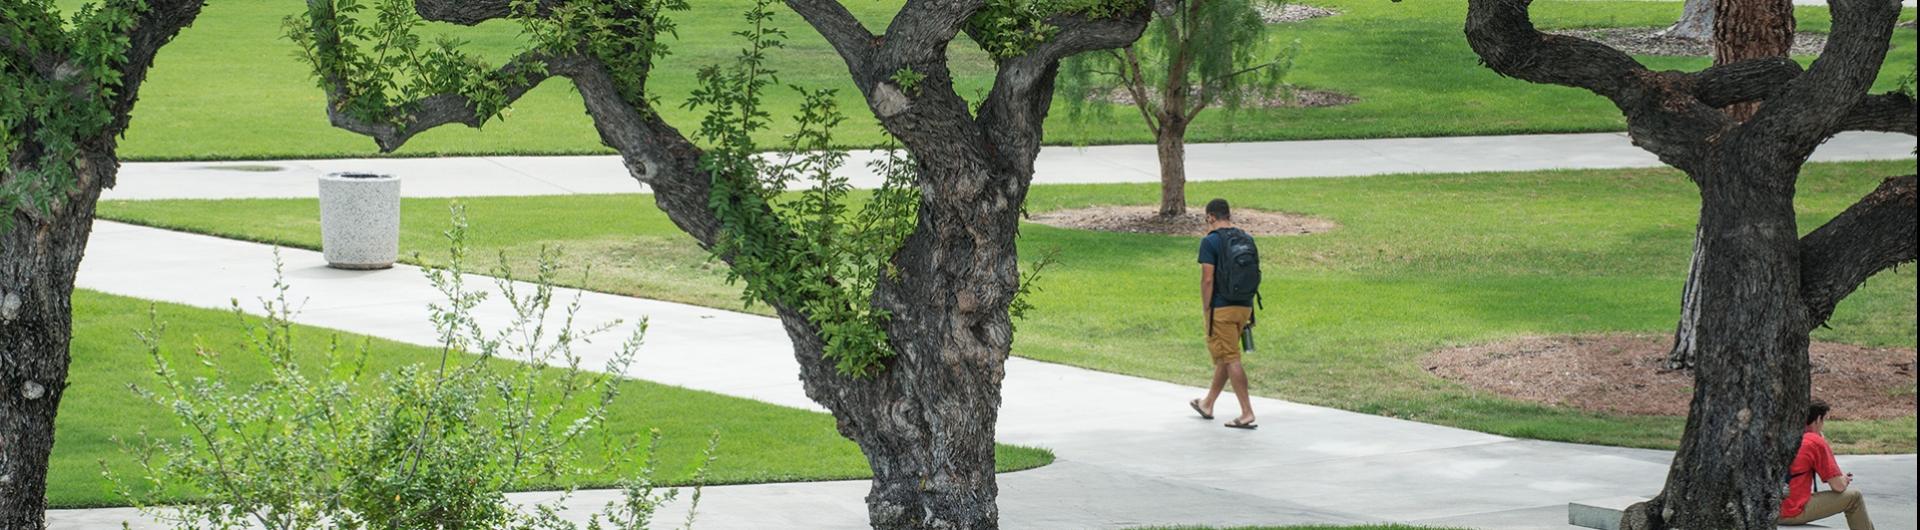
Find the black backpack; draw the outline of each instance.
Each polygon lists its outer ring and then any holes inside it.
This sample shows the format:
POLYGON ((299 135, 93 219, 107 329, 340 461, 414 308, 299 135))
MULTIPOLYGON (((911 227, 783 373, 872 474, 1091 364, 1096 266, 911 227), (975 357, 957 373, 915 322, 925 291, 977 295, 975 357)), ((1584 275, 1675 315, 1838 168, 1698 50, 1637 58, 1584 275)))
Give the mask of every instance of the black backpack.
POLYGON ((1225 302, 1251 306, 1258 296, 1261 277, 1257 247, 1251 235, 1239 228, 1224 228, 1212 232, 1221 236, 1222 247, 1217 254, 1216 267, 1218 271, 1215 289, 1225 302))

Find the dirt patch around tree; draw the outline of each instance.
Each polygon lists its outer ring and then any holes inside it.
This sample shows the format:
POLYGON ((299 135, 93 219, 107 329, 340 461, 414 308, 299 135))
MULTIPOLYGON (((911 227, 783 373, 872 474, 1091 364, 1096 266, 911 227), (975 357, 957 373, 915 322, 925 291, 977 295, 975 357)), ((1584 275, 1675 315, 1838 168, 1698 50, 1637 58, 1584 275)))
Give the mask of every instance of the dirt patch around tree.
POLYGON ((1268 24, 1288 23, 1333 16, 1339 14, 1338 11, 1326 8, 1302 4, 1290 3, 1279 5, 1268 3, 1261 3, 1257 8, 1264 22, 1268 24))
MULTIPOLYGON (((1241 108, 1261 108, 1265 109, 1288 108, 1319 108, 1341 106, 1356 103, 1361 100, 1353 95, 1339 92, 1298 87, 1288 87, 1271 96, 1259 95, 1248 96, 1241 101, 1241 108)), ((1087 97, 1089 101, 1126 105, 1133 105, 1135 100, 1131 92, 1123 88, 1116 88, 1107 92, 1091 94, 1087 97)), ((1199 86, 1193 88, 1195 94, 1199 93, 1199 86)), ((1223 101, 1214 101, 1213 105, 1221 105, 1223 101)), ((1151 94, 1152 98, 1157 99, 1157 94, 1151 94)))
MULTIPOLYGON (((1711 56, 1711 45, 1705 41, 1658 35, 1665 28, 1604 28, 1602 29, 1562 30, 1553 33, 1593 40, 1633 55, 1670 56, 1711 56)), ((1807 32, 1798 32, 1790 52, 1794 56, 1819 55, 1825 45, 1828 35, 1807 32)))
MULTIPOLYGON (((1141 233, 1189 236, 1201 236, 1207 232, 1203 208, 1190 206, 1185 215, 1169 218, 1158 217, 1158 208, 1153 206, 1098 206, 1093 207, 1047 212, 1031 216, 1029 220, 1036 223, 1062 228, 1128 233, 1141 233)), ((1297 214, 1236 209, 1232 212, 1235 225, 1255 236, 1279 236, 1312 234, 1330 231, 1337 227, 1333 221, 1297 214)))
MULTIPOLYGON (((1587 411, 1639 415, 1685 416, 1691 399, 1693 379, 1690 372, 1661 370, 1672 339, 1664 336, 1610 334, 1522 338, 1436 351, 1421 360, 1426 371, 1444 378, 1515 399, 1587 411)), ((1915 416, 1915 350, 1900 348, 1873 348, 1815 341, 1811 347, 1813 396, 1833 404, 1836 419, 1885 419, 1915 416)))

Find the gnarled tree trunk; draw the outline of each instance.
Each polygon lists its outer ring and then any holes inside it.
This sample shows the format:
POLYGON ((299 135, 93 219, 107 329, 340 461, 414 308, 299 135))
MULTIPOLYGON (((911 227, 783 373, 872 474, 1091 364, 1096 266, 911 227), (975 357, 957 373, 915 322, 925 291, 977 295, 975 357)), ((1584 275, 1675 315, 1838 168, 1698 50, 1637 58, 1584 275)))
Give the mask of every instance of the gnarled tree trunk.
POLYGON ((1699 275, 1696 376, 1686 431, 1664 490, 1666 502, 1697 508, 1677 511, 1663 519, 1674 528, 1767 528, 1773 523, 1778 511, 1785 467, 1796 449, 1809 392, 1807 308, 1800 302, 1799 243, 1791 192, 1778 187, 1791 184, 1797 167, 1784 164, 1752 164, 1737 150, 1706 163, 1710 169, 1697 173, 1703 196, 1700 223, 1703 251, 1699 275))
MULTIPOLYGON (((839 432, 859 445, 875 474, 867 500, 871 524, 877 528, 997 528, 994 431, 1012 331, 1008 310, 1020 281, 1015 241, 1061 59, 1075 53, 1124 46, 1145 30, 1148 10, 1096 18, 1075 14, 1051 16, 1052 36, 1022 54, 997 60, 994 85, 977 107, 955 93, 945 54, 949 44, 984 1, 910 2, 891 21, 884 36, 874 34, 835 0, 786 0, 836 50, 877 119, 913 155, 920 198, 916 227, 892 258, 892 273, 879 277, 871 303, 892 315, 884 329, 893 354, 879 371, 864 379, 840 374, 833 359, 826 358, 820 331, 800 308, 770 299, 790 337, 806 394, 834 414, 839 432), (909 90, 893 83, 894 73, 909 69, 923 77, 909 90)), ((549 76, 571 79, 604 142, 620 153, 631 175, 654 190, 655 202, 677 226, 711 249, 724 229, 713 209, 712 176, 702 162, 702 151, 661 117, 646 98, 627 98, 606 65, 592 55, 540 53, 521 57, 521 63, 545 66, 505 91, 510 101, 549 76)), ((480 124, 487 119, 457 94, 439 94, 416 101, 399 123, 369 122, 336 111, 330 116, 336 126, 371 136, 383 150, 396 149, 416 133, 449 123, 480 124)), ((477 0, 455 3, 420 0, 414 6, 425 19, 470 24, 509 15, 509 0, 477 0)), ((343 92, 338 79, 328 80, 330 95, 338 100, 343 92)))
MULTIPOLYGON (((1796 25, 1791 0, 1764 0, 1759 2, 1735 1, 1725 6, 1712 7, 1722 24, 1709 26, 1711 31, 1715 65, 1726 65, 1754 59, 1784 59, 1789 57, 1796 25)), ((1683 291, 1681 316, 1676 328, 1675 339, 1666 364, 1667 369, 1691 369, 1694 360, 1699 313, 1697 309, 1698 288, 1696 284, 1704 258, 1700 235, 1696 233, 1694 252, 1683 291)), ((1724 110, 1734 121, 1746 121, 1759 109, 1759 101, 1729 105, 1724 110)), ((1689 7, 1695 2, 1724 2, 1728 0, 1689 0, 1689 7)))
MULTIPOLYGON (((1624 113, 1634 143, 1688 174, 1700 189, 1702 201, 1693 303, 1699 316, 1695 329, 1695 393, 1684 433, 1663 492, 1652 501, 1631 507, 1622 519, 1623 529, 1772 529, 1777 513, 1783 475, 1800 440, 1809 385, 1807 333, 1831 315, 1833 305, 1873 274, 1915 258, 1915 208, 1912 177, 1892 178, 1832 221, 1802 238, 1798 237, 1792 200, 1799 169, 1820 143, 1844 130, 1872 130, 1915 133, 1915 102, 1903 93, 1867 94, 1885 56, 1899 8, 1898 0, 1837 0, 1832 4, 1834 30, 1822 55, 1806 71, 1789 59, 1770 57, 1726 62, 1696 73, 1651 71, 1624 53, 1593 41, 1540 34, 1527 15, 1529 0, 1471 0, 1466 32, 1474 51, 1496 72, 1533 82, 1584 88, 1609 99, 1624 113)), ((1790 9, 1784 1, 1722 2, 1717 5, 1724 26, 1742 9, 1790 9)))
POLYGON ((9 229, 0 234, 0 528, 29 529, 44 527, 48 459, 54 442, 55 418, 67 384, 72 314, 71 298, 75 276, 89 236, 100 181, 111 179, 116 165, 110 157, 82 164, 80 188, 45 216, 15 212, 9 229))
MULTIPOLYGON (((44 169, 71 168, 72 185, 58 188, 46 180, 13 188, 50 190, 45 209, 0 210, 11 221, 0 229, 0 529, 33 530, 44 528, 48 460, 54 441, 57 412, 66 388, 72 333, 72 292, 77 271, 89 237, 96 203, 102 190, 112 186, 118 169, 116 141, 126 129, 141 85, 157 51, 198 16, 202 0, 149 0, 130 12, 130 24, 120 29, 126 52, 103 65, 118 76, 117 82, 91 78, 83 66, 102 50, 62 49, 60 45, 37 47, 0 47, 13 63, 0 75, 21 76, 28 87, 50 79, 67 85, 66 95, 82 101, 67 102, 66 110, 104 103, 108 119, 104 126, 62 140, 72 144, 72 150, 50 149, 37 129, 45 117, 36 115, 13 122, 10 136, 18 141, 0 161, 6 164, 0 185, 14 185, 13 179, 45 179, 44 169)), ((0 35, 46 35, 70 30, 60 18, 44 14, 0 21, 0 35)), ((53 119, 77 119, 57 112, 53 119)), ((128 9, 123 4, 102 9, 128 9)))
POLYGON ((1170 119, 1162 122, 1162 128, 1156 132, 1156 146, 1160 173, 1161 191, 1158 215, 1165 217, 1177 217, 1185 214, 1187 201, 1184 188, 1186 182, 1185 161, 1185 145, 1186 123, 1170 119))

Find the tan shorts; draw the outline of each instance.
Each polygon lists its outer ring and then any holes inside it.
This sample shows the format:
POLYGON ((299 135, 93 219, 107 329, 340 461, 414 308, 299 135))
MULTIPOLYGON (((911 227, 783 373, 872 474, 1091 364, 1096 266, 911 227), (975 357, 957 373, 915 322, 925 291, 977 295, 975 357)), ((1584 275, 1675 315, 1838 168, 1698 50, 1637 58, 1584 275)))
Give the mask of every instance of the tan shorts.
POLYGON ((1253 308, 1240 306, 1226 306, 1213 309, 1211 332, 1207 339, 1208 350, 1215 365, 1240 362, 1242 354, 1241 343, 1242 332, 1251 320, 1253 308))

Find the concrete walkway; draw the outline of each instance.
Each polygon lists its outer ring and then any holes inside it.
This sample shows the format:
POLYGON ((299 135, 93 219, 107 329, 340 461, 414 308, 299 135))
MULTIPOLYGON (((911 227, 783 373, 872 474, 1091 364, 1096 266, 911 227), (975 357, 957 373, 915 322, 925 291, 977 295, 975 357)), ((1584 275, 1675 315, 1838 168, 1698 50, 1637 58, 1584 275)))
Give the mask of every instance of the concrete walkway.
MULTIPOLYGON (((104 194, 105 199, 178 199, 314 197, 316 176, 331 172, 373 172, 397 174, 404 179, 403 194, 414 197, 560 195, 641 192, 616 156, 483 157, 298 160, 291 161, 127 163, 115 187, 104 194)), ((1188 147, 1188 176, 1193 181, 1375 175, 1379 174, 1649 167, 1664 165, 1619 133, 1193 144, 1188 147)), ((1153 145, 1044 148, 1036 163, 1036 184, 1158 182, 1157 159, 1153 145)), ((1844 133, 1822 146, 1812 158, 1818 162, 1910 158, 1914 150, 1913 136, 1885 133, 1844 133)), ((872 151, 856 151, 840 173, 861 189, 877 187, 881 180, 864 163, 879 156, 872 151)))
MULTIPOLYGON (((1054 465, 1000 477, 1004 528, 1106 528, 1183 524, 1216 525, 1394 522, 1496 529, 1564 528, 1568 501, 1655 493, 1671 458, 1664 452, 1531 441, 1267 399, 1254 400, 1263 428, 1254 432, 1233 430, 1194 417, 1184 404, 1201 389, 1015 358, 1009 360, 999 429, 1000 441, 1049 447, 1059 456, 1054 465)), ((632 376, 817 411, 803 395, 787 338, 773 319, 684 305, 587 292, 580 319, 584 323, 651 317, 650 332, 632 376)), ((230 297, 263 294, 272 283, 270 246, 100 221, 80 272, 80 288, 212 308, 226 307, 230 297)), ((302 323, 430 346, 436 340, 424 308, 438 297, 414 267, 360 273, 327 269, 317 252, 283 250, 293 300, 306 300, 302 323)), ((697 524, 703 528, 864 528, 864 481, 708 487, 697 524)), ((1882 528, 1915 527, 1915 456, 1896 455, 1841 458, 1868 498, 1882 528)), ((109 528, 131 519, 135 528, 158 528, 129 509, 53 511, 50 515, 54 529, 109 528)), ((585 492, 571 502, 584 509, 597 508, 611 497, 609 492, 585 492)), ((498 305, 480 309, 481 320, 505 318, 498 305)), ((1204 362, 1198 348, 1168 355, 1191 356, 1198 371, 1204 362)), ((585 353, 601 358, 613 345, 595 344, 585 353)), ((1224 401, 1220 413, 1230 415, 1234 406, 1224 401)))

